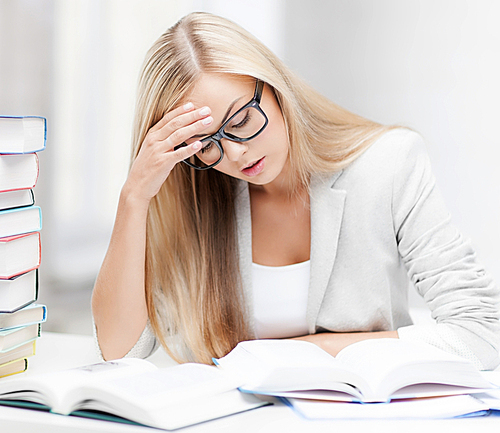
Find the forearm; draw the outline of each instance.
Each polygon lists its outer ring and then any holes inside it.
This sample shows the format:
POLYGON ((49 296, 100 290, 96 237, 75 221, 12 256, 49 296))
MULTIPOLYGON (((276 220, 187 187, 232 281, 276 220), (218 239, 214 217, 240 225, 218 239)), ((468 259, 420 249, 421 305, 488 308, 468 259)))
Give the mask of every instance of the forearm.
POLYGON ((397 331, 381 331, 377 332, 364 332, 342 333, 335 333, 327 332, 292 338, 294 339, 309 341, 315 344, 333 356, 336 356, 341 350, 349 345, 362 340, 378 338, 398 338, 398 334, 397 331))
POLYGON ((151 127, 142 142, 130 169, 128 178, 121 192, 117 215, 110 245, 95 285, 92 301, 92 308, 101 351, 105 359, 123 357, 135 345, 146 325, 148 316, 145 294, 145 271, 146 225, 149 204, 151 199, 156 196, 175 165, 192 156, 200 150, 202 145, 201 141, 195 141, 188 146, 177 147, 190 138, 207 128, 213 122, 209 108, 195 109, 193 103, 187 103, 165 114, 156 124, 151 127))
POLYGON ((92 299, 92 309, 99 343, 104 359, 114 359, 122 357, 132 348, 139 338, 147 322, 147 310, 145 294, 145 255, 147 204, 137 200, 124 188, 120 196, 116 219, 109 247, 95 284, 92 299))

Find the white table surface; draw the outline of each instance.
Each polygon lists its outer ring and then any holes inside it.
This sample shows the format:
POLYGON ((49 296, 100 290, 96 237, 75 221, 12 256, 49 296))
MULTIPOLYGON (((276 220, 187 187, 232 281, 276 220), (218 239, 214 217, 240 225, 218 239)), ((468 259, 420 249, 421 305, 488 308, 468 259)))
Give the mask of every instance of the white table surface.
MULTIPOLYGON (((494 415, 472 418, 440 420, 411 420, 309 421, 300 418, 287 407, 281 404, 274 405, 189 427, 177 431, 181 433, 207 432, 220 433, 228 432, 235 433, 260 432, 264 433, 295 432, 305 432, 309 433, 324 432, 410 433, 414 432, 423 433, 500 432, 500 416, 494 415)), ((94 432, 152 432, 159 430, 148 428, 96 420, 57 415, 44 412, 0 406, 0 433, 50 432, 54 433, 69 432, 73 433, 94 432)), ((37 354, 30 358, 28 371, 23 375, 30 375, 80 366, 99 362, 92 337, 86 336, 45 332, 37 343, 37 354)), ((176 364, 160 349, 149 360, 161 368, 176 364)), ((10 380, 6 378, 0 380, 10 380)))

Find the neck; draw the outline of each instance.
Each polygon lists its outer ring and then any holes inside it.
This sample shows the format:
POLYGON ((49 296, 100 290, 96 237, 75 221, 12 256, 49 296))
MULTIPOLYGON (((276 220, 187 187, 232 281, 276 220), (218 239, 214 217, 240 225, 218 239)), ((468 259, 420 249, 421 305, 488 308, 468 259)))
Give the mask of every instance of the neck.
POLYGON ((297 185, 296 180, 294 180, 294 175, 290 167, 289 161, 288 160, 280 174, 270 183, 263 185, 258 185, 249 183, 249 190, 253 193, 263 194, 271 198, 282 199, 288 198, 289 199, 302 192, 307 188, 301 185, 297 185))

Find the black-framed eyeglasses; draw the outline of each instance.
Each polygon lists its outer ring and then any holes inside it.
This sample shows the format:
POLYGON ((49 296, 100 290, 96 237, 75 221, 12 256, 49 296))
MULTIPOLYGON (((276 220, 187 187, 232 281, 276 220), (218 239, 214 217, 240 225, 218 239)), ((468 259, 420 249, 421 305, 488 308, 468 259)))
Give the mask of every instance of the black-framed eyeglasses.
MULTIPOLYGON (((265 129, 268 124, 268 118, 260 106, 260 103, 264 85, 263 81, 257 79, 253 98, 228 119, 219 129, 216 133, 201 139, 202 147, 195 155, 183 161, 186 164, 198 170, 205 170, 214 167, 222 161, 224 155, 224 151, 220 141, 223 138, 237 142, 246 142, 255 138, 265 129)), ((190 143, 184 143, 174 148, 177 149, 190 143)))

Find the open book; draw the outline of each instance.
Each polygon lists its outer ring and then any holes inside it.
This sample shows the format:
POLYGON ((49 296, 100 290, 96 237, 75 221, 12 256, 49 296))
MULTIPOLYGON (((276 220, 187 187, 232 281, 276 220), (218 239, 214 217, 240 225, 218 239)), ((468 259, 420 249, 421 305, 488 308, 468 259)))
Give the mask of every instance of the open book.
POLYGON ((311 342, 297 340, 258 340, 242 342, 226 356, 214 361, 222 370, 232 372, 245 382, 239 389, 245 392, 283 397, 328 400, 370 402, 384 402, 396 399, 463 394, 494 388, 469 361, 445 352, 427 344, 396 339, 374 339, 358 342, 346 347, 335 358, 311 342))
POLYGON ((201 364, 186 364, 165 368, 158 368, 148 361, 132 358, 105 362, 74 369, 40 375, 15 378, 0 381, 0 404, 14 406, 49 410, 62 415, 75 415, 126 422, 126 421, 163 429, 174 429, 241 412, 268 404, 255 396, 243 393, 237 390, 238 383, 215 367, 201 364))
POLYGON ((490 405, 479 398, 482 394, 473 395, 460 395, 426 398, 404 399, 395 400, 389 404, 360 404, 348 402, 310 400, 291 398, 282 400, 303 418, 314 420, 339 419, 381 419, 385 420, 392 419, 436 419, 461 417, 480 416, 486 415, 490 409, 490 405))

